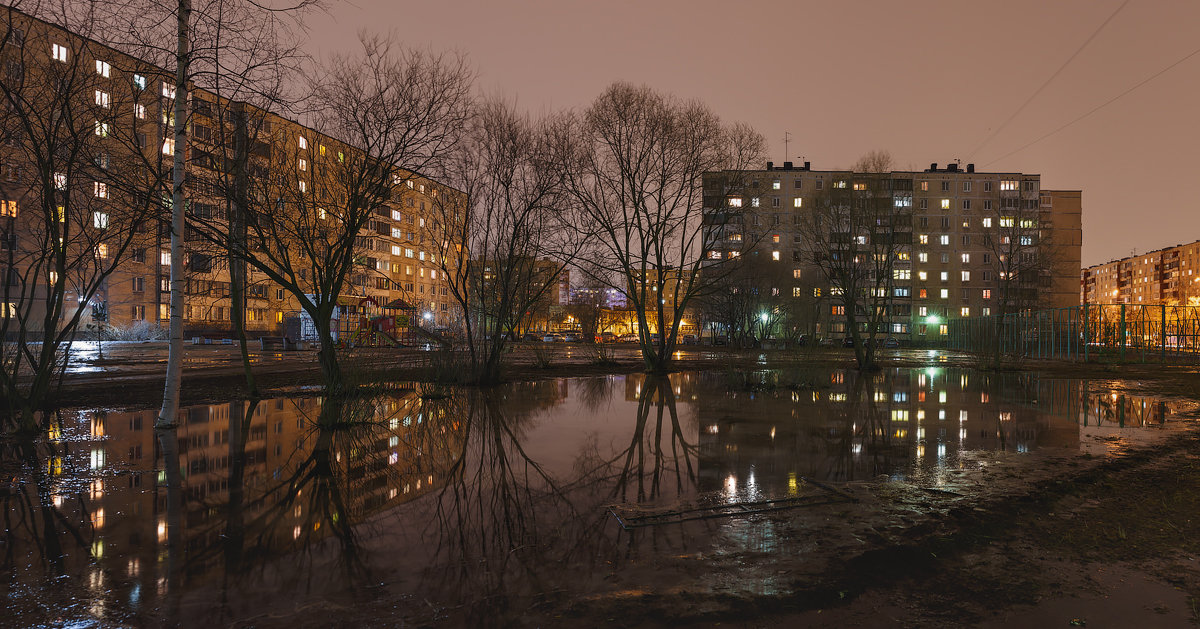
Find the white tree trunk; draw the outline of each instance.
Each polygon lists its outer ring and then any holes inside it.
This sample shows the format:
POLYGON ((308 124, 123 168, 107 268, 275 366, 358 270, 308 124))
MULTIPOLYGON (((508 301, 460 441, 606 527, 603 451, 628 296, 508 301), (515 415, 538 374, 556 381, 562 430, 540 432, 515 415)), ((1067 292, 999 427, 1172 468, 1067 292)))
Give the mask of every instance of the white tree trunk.
POLYGON ((185 201, 184 192, 185 154, 187 142, 187 80, 189 69, 189 25, 192 8, 191 0, 178 0, 178 44, 176 56, 176 67, 174 109, 173 185, 172 192, 170 255, 169 344, 163 403, 156 422, 157 428, 172 428, 177 426, 182 371, 183 347, 183 319, 185 279, 184 272, 184 233, 185 201))

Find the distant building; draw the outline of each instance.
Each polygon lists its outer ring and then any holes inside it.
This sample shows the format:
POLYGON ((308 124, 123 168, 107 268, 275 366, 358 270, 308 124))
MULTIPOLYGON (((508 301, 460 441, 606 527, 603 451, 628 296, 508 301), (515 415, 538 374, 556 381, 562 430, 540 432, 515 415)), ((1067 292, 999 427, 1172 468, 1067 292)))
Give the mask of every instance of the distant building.
MULTIPOLYGON (((833 255, 837 252, 814 252, 802 228, 817 199, 830 198, 831 191, 883 190, 891 199, 888 237, 900 245, 886 267, 891 278, 885 327, 875 332, 913 341, 937 341, 947 333, 946 319, 997 315, 1003 294, 1006 311, 1036 307, 1065 307, 1079 304, 1076 288, 1081 242, 1081 192, 1042 190, 1039 175, 1014 172, 976 172, 973 164, 932 165, 927 170, 860 173, 844 170, 820 171, 786 162, 781 169, 769 161, 763 171, 712 172, 705 175, 705 257, 711 265, 739 256, 752 256, 792 271, 770 276, 790 279, 770 292, 808 300, 837 293, 840 287, 813 285, 824 276, 815 266, 812 255, 833 255)), ((823 308, 816 334, 840 338, 847 335, 842 306, 832 302, 823 308)), ((829 242, 866 236, 830 233, 829 242)))
POLYGON ((1083 269, 1081 274, 1082 302, 1088 304, 1200 305, 1200 245, 1200 240, 1115 260, 1083 269))

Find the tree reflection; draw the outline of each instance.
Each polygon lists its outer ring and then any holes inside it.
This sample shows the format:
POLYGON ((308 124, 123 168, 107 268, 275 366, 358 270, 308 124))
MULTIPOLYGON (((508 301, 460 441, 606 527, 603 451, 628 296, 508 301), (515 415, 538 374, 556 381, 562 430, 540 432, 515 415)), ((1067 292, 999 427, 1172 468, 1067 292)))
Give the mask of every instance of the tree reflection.
POLYGON ((623 501, 640 503, 656 501, 665 497, 678 497, 689 492, 696 482, 698 447, 694 442, 689 443, 680 422, 676 399, 675 387, 668 376, 647 375, 636 385, 638 408, 629 444, 616 458, 623 461, 612 492, 612 497, 623 501))

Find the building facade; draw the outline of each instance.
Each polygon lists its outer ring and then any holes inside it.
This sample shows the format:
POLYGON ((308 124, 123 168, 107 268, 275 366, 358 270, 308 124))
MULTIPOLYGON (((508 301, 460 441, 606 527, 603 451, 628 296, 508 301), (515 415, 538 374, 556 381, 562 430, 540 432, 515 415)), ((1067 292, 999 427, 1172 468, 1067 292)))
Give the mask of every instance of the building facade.
POLYGON ((1111 261, 1083 269, 1081 275, 1081 299, 1084 304, 1134 304, 1188 306, 1200 305, 1200 265, 1200 240, 1111 261))
POLYGON ((822 256, 835 258, 856 242, 864 245, 853 261, 874 266, 864 271, 886 312, 877 334, 915 342, 942 340, 948 318, 987 316, 1037 307, 1060 307, 1078 304, 1074 290, 1081 246, 1081 192, 1042 190, 1040 175, 1011 172, 983 173, 954 164, 917 171, 860 173, 844 170, 817 171, 807 162, 798 167, 786 161, 781 169, 769 161, 765 170, 707 174, 705 178, 705 255, 711 266, 754 260, 784 267, 784 273, 758 272, 760 276, 780 277, 782 285, 761 289, 793 298, 798 303, 826 300, 812 332, 821 337, 841 338, 847 335, 844 306, 835 298, 843 288, 831 285, 817 260, 822 256), (833 226, 863 208, 882 205, 887 208, 853 228, 833 226), (831 209, 839 218, 814 218, 814 213, 831 209), (883 240, 889 246, 870 248, 883 240))
MULTIPOLYGON (((89 278, 103 277, 97 288, 63 300, 92 310, 114 328, 166 327, 169 300, 170 176, 175 121, 173 78, 168 71, 29 15, 6 8, 1 25, 5 35, 2 56, 8 104, 36 98, 48 104, 11 116, 0 134, 0 201, 10 289, 4 311, 17 310, 21 302, 44 300, 48 289, 26 287, 45 280, 36 269, 52 241, 53 221, 35 209, 59 207, 63 247, 94 250, 96 262, 89 278), (48 141, 66 144, 85 157, 54 175, 54 200, 46 199, 45 173, 39 173, 38 150, 48 141), (53 111, 76 106, 77 137, 36 137, 21 133, 21 121, 55 121, 53 111)), ((239 211, 273 216, 278 225, 296 225, 284 214, 308 207, 325 218, 320 196, 337 197, 333 184, 339 164, 370 159, 344 142, 252 104, 230 101, 197 85, 189 91, 189 136, 185 193, 187 197, 185 335, 232 332, 234 282, 245 286, 244 320, 250 335, 281 335, 285 319, 298 315, 298 298, 251 265, 238 262, 212 234, 233 233, 239 211), (267 207, 265 199, 279 199, 276 208, 267 207)), ((437 209, 448 197, 462 194, 418 173, 395 167, 389 199, 362 225, 355 242, 354 264, 338 299, 343 314, 367 314, 371 308, 401 301, 418 308, 428 326, 451 327, 459 318, 442 269, 448 257, 465 256, 462 243, 451 243, 438 230, 437 209)), ((315 271, 298 268, 298 284, 304 285, 315 271)), ((294 251, 304 250, 303 231, 297 226, 294 251)), ((71 277, 58 290, 71 291, 71 277)), ((306 257, 297 254, 296 265, 302 266, 306 257)))

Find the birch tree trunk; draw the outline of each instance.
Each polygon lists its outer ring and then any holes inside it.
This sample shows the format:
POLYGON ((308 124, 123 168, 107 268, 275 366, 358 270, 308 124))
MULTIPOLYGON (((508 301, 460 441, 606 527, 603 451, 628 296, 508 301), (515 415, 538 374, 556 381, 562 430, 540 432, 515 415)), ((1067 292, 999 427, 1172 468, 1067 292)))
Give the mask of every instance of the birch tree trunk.
POLYGON ((185 278, 184 271, 184 233, 185 202, 184 193, 185 155, 187 144, 187 83, 190 57, 189 26, 192 8, 191 0, 179 0, 177 12, 178 22, 178 44, 176 56, 176 75, 174 89, 174 125, 172 211, 170 250, 169 346, 163 401, 155 426, 159 428, 173 428, 177 426, 182 370, 183 348, 183 318, 185 278))

